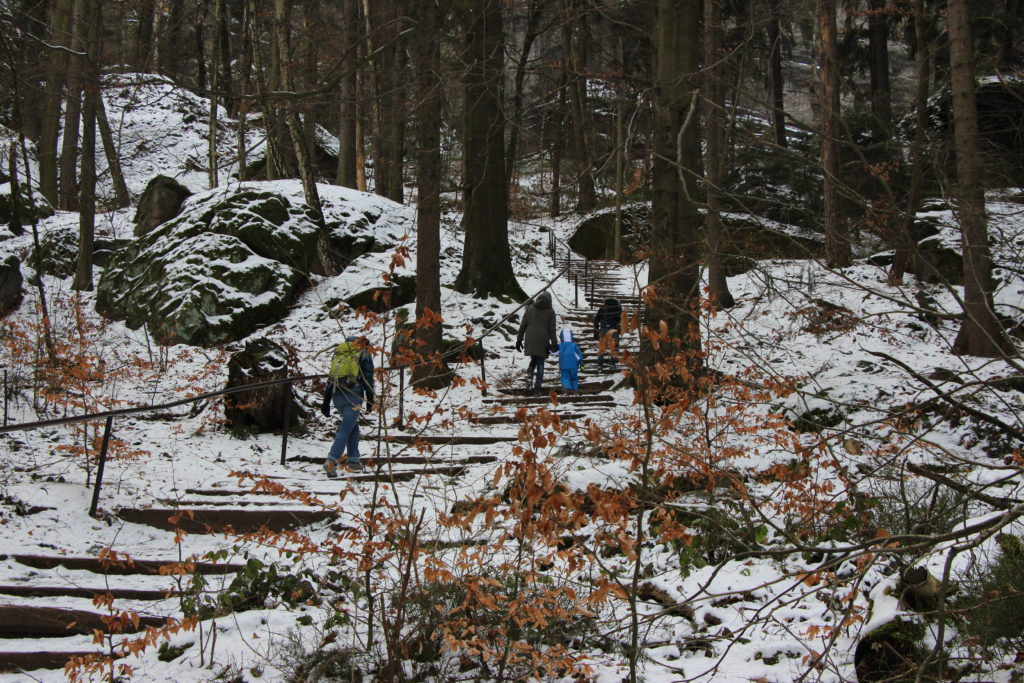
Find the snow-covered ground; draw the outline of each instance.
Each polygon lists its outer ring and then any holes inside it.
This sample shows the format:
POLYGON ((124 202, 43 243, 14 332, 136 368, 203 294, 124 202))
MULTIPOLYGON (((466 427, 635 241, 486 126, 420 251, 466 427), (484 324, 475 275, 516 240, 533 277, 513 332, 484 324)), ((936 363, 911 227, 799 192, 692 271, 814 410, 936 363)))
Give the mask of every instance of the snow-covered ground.
MULTIPOLYGON (((805 260, 765 262, 728 282, 737 302, 731 310, 703 315, 703 343, 710 367, 743 378, 658 435, 669 452, 687 452, 745 483, 744 496, 709 483, 672 504, 706 513, 717 510, 741 521, 735 532, 752 552, 730 560, 739 547, 729 546, 715 563, 677 543, 648 544, 642 548, 642 581, 663 598, 638 605, 642 681, 725 681, 854 680, 853 653, 863 628, 886 623, 899 609, 890 593, 901 566, 924 563, 940 576, 948 543, 905 559, 857 553, 823 571, 819 554, 796 552, 786 533, 798 524, 837 524, 858 496, 896 492, 910 462, 955 465, 965 480, 999 482, 987 492, 1020 499, 1021 465, 1013 444, 980 438, 976 422, 915 418, 901 423, 894 411, 932 399, 935 391, 882 355, 889 356, 943 387, 1022 374, 1012 363, 951 355, 957 324, 951 317, 930 318, 921 311, 923 291, 937 313, 957 313, 955 291, 909 281, 901 288, 887 284, 884 269, 861 262, 837 273, 805 260), (835 417, 822 432, 797 433, 773 424, 778 414, 796 420, 813 409, 835 417), (802 465, 810 472, 803 478, 779 476, 802 465), (689 609, 663 611, 666 596, 689 609)), ((283 557, 276 548, 213 533, 179 537, 116 517, 116 509, 215 501, 196 492, 239 489, 235 472, 269 479, 319 496, 355 527, 368 506, 383 504, 393 517, 422 510, 421 539, 496 539, 510 523, 497 519, 453 529, 439 522, 464 500, 504 490, 524 456, 516 448, 533 450, 568 491, 620 489, 639 480, 631 461, 597 458, 585 448, 584 423, 538 443, 516 425, 470 425, 457 418, 466 410, 487 413, 479 364, 465 363, 455 367, 463 381, 435 394, 403 394, 407 422, 429 434, 462 433, 525 440, 433 448, 436 460, 493 455, 498 460, 471 465, 461 477, 438 477, 403 486, 326 480, 318 463, 279 463, 281 436, 265 434, 238 440, 221 428, 222 409, 215 403, 193 412, 186 407, 115 419, 118 457, 108 463, 96 520, 86 515, 92 494, 83 449, 94 454, 100 427, 57 426, 0 434, 0 545, 6 553, 93 556, 108 548, 140 559, 222 554, 228 562, 254 557, 323 576, 333 568, 356 573, 351 558, 320 552, 283 557)), ((72 292, 69 280, 43 277, 54 333, 75 365, 95 371, 94 377, 63 374, 70 386, 48 386, 33 374, 41 350, 38 290, 28 285, 20 308, 4 319, 1 358, 11 388, 5 408, 11 424, 120 407, 150 405, 224 387, 226 359, 242 342, 215 349, 154 346, 146 333, 96 316, 92 294, 72 292)), ((332 646, 365 649, 366 629, 357 603, 290 606, 280 598, 257 610, 235 613, 171 638, 185 653, 169 662, 159 660, 156 646, 125 660, 139 681, 212 680, 228 671, 244 680, 289 680, 295 652, 320 650, 329 617, 352 612, 332 646)), ((286 346, 293 375, 324 373, 336 341, 363 328, 362 321, 329 305, 391 272, 410 272, 416 259, 413 211, 374 196, 321 185, 325 214, 370 205, 387 217, 374 227, 410 249, 410 257, 396 266, 393 251, 364 255, 337 277, 316 278, 281 321, 256 333, 286 346)), ((1024 316, 1024 206, 1018 193, 991 193, 988 209, 998 269, 997 309, 1019 324, 1024 316)), ((478 335, 514 309, 517 304, 477 299, 451 290, 462 257, 457 215, 447 215, 442 234, 442 303, 446 336, 457 339, 478 335)), ((627 675, 628 603, 614 596, 594 611, 599 625, 575 648, 591 666, 590 680, 612 683, 627 675)), ((574 221, 535 220, 512 226, 514 269, 524 292, 537 292, 557 273, 546 253, 548 230, 567 241, 574 221)), ((320 417, 314 384, 297 386, 310 428, 289 438, 289 458, 322 457, 330 446, 335 421, 320 417)), ((520 381, 525 362, 514 350, 514 324, 486 340, 489 391, 520 381)), ((370 438, 396 429, 398 378, 393 372, 380 390, 382 409, 364 425, 364 457, 409 447, 370 438)), ((556 575, 582 592, 610 576, 629 576, 634 566, 628 554, 611 554, 580 570, 557 565, 556 575)), ((964 399, 988 415, 1021 429, 1022 391, 977 392, 964 399)), ((137 193, 150 175, 203 148, 198 131, 174 144, 171 157, 133 165, 129 187, 137 193)), ((641 414, 631 388, 614 389, 616 408, 593 416, 594 427, 608 434, 641 414)), ((357 541, 320 522, 306 531, 318 547, 352 550, 357 541)), ((44 575, 6 557, 0 561, 0 584, 40 582, 44 575)), ((131 235, 130 210, 103 214, 99 231, 121 236, 131 235)), ((563 317, 577 297, 573 285, 563 279, 552 284, 555 310, 563 317)), ((375 345, 388 348, 395 311, 363 330, 375 345)), ((852 525, 806 541, 810 545, 853 545, 857 533, 852 525)), ((176 585, 172 577, 129 577, 120 586, 168 588, 176 585)), ((28 255, 30 236, 0 240, 0 254, 28 255)), ((161 614, 177 614, 178 597, 163 602, 123 605, 161 614)), ((398 586, 400 563, 380 562, 380 587, 398 586)), ((31 603, 92 609, 88 599, 30 598, 31 603)), ((76 223, 78 215, 61 212, 41 222, 42 231, 76 223)), ((974 503, 952 527, 974 523, 992 511, 974 503)), ((943 226, 943 239, 957 240, 951 211, 929 216, 943 226)), ((696 547, 709 548, 716 530, 691 524, 696 547)), ((299 181, 262 184, 301 202, 299 181)), ((496 569, 519 551, 506 546, 481 562, 496 569)), ((592 537, 608 530, 596 518, 572 533, 592 537)), ((646 285, 646 270, 621 268, 622 278, 646 285)), ((63 671, 36 671, 37 680, 64 680, 63 671)), ((65 569, 63 579, 77 584, 93 577, 65 569)), ((204 173, 182 176, 198 192, 204 173)), ((1010 672, 985 672, 981 679, 1009 680, 1010 672)), ((26 680, 27 674, 0 675, 0 681, 26 680)), ((255 507, 268 497, 240 497, 255 507)))

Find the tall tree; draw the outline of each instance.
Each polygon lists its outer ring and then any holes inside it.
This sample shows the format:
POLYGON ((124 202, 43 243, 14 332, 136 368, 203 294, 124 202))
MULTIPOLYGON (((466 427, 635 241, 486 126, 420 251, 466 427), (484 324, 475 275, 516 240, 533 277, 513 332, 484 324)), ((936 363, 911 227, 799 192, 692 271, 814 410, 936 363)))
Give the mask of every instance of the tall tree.
POLYGON ((904 275, 913 255, 912 227, 920 204, 923 192, 928 124, 928 102, 931 55, 931 42, 925 27, 925 17, 924 0, 914 0, 913 19, 916 50, 915 58, 917 82, 915 92, 915 130, 910 152, 911 177, 903 215, 896 217, 893 239, 894 258, 888 274, 888 282, 893 285, 902 284, 904 275))
POLYGON ((96 202, 96 133, 97 101, 100 96, 99 75, 100 42, 102 19, 102 9, 100 0, 78 0, 83 4, 83 17, 88 17, 85 64, 81 70, 83 74, 83 104, 82 111, 79 238, 77 264, 73 287, 80 291, 90 291, 94 288, 92 279, 96 202))
POLYGON ((586 11, 584 7, 576 7, 573 0, 562 0, 563 6, 562 38, 563 42, 563 60, 566 76, 569 110, 569 121, 573 155, 577 168, 577 199, 576 212, 581 213, 591 212, 596 206, 596 195, 591 154, 588 139, 590 129, 586 94, 587 88, 586 65, 587 57, 586 44, 587 30, 586 11))
MULTIPOLYGON (((701 246, 701 220, 695 200, 700 159, 700 144, 695 113, 697 91, 695 81, 698 71, 701 0, 657 0, 656 59, 653 95, 654 101, 653 159, 651 175, 653 192, 649 282, 656 292, 646 307, 645 326, 656 331, 665 323, 668 339, 646 345, 645 354, 650 362, 660 362, 684 351, 691 369, 700 364, 701 343, 694 308, 699 295, 701 246)), ((667 386, 685 383, 678 366, 670 365, 664 368, 667 386)))
POLYGON ((868 20, 869 34, 869 61, 871 100, 872 112, 877 130, 882 137, 888 136, 891 126, 891 94, 888 39, 888 11, 885 0, 869 0, 868 20))
POLYGON ((782 65, 781 12, 780 7, 781 0, 768 0, 769 15, 768 19, 769 65, 772 106, 772 127, 774 132, 776 144, 783 148, 788 146, 785 125, 784 79, 782 65))
POLYGON ((465 237, 462 266, 454 284, 455 290, 480 296, 509 296, 521 300, 525 298, 512 269, 508 233, 507 181, 505 175, 505 115, 503 103, 504 56, 504 38, 501 0, 450 0, 462 23, 464 40, 463 58, 465 99, 463 128, 464 136, 463 186, 464 206, 463 229, 465 237))
POLYGON ((826 261, 829 267, 836 268, 848 266, 852 258, 850 241, 840 205, 839 180, 840 163, 839 158, 839 138, 840 132, 839 115, 840 107, 838 66, 836 56, 836 15, 835 0, 818 0, 817 11, 819 38, 819 108, 821 143, 821 160, 824 178, 823 182, 826 261))
POLYGON ((40 126, 40 136, 37 146, 39 169, 39 191, 54 206, 58 206, 58 161, 57 146, 60 129, 61 108, 64 92, 68 63, 66 48, 70 45, 74 0, 55 0, 50 19, 50 40, 53 46, 49 48, 46 56, 49 62, 46 73, 45 90, 40 126))
POLYGON ((443 344, 443 328, 441 322, 440 257, 441 128, 442 113, 439 34, 443 25, 439 6, 431 0, 415 3, 414 18, 416 22, 415 55, 416 70, 415 93, 417 116, 417 206, 416 323, 414 335, 417 353, 429 361, 418 364, 413 371, 412 380, 415 385, 437 386, 447 379, 447 369, 444 361, 428 362, 434 358, 439 359, 443 344))
POLYGON ((530 0, 520 53, 516 64, 512 102, 511 122, 506 159, 506 175, 511 185, 514 181, 514 172, 518 151, 518 145, 523 118, 523 98, 525 81, 531 52, 540 28, 540 20, 542 12, 542 2, 538 0, 530 0))
POLYGON ((988 240, 984 193, 981 183, 982 165, 978 144, 978 119, 976 103, 970 16, 967 0, 948 0, 948 24, 951 67, 951 92, 957 177, 956 190, 962 239, 964 282, 963 308, 964 317, 953 347, 955 354, 995 357, 1009 352, 1012 348, 994 312, 992 293, 994 288, 991 273, 992 264, 988 240))
MULTIPOLYGON (((287 32, 289 16, 289 0, 274 0, 274 33, 281 67, 280 80, 285 102, 284 109, 285 122, 291 139, 292 147, 297 163, 306 203, 312 208, 320 223, 323 224, 322 208, 316 183, 315 174, 300 120, 297 111, 297 104, 291 96, 294 90, 291 72, 291 52, 287 32)), ((330 270, 329 261, 321 255, 321 266, 324 271, 330 270)))
POLYGON ((341 65, 343 72, 339 86, 339 147, 338 164, 335 183, 342 186, 353 188, 357 188, 356 165, 356 147, 357 115, 356 96, 357 62, 356 47, 359 40, 358 0, 341 0, 341 46, 343 58, 341 65))
POLYGON ((715 305, 730 309, 734 304, 734 299, 729 290, 722 258, 722 185, 725 175, 726 134, 725 119, 725 55, 722 48, 723 38, 721 8, 718 0, 704 0, 704 113, 705 163, 707 214, 705 226, 706 259, 711 296, 715 305))

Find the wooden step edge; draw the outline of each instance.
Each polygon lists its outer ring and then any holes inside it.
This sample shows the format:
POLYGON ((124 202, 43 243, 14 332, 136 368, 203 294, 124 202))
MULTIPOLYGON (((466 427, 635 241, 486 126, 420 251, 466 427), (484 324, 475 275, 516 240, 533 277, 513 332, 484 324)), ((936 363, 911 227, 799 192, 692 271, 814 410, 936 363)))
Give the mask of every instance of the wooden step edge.
POLYGON ((180 592, 170 589, 163 590, 155 589, 142 589, 110 587, 99 587, 93 588, 69 585, 62 586, 52 585, 7 584, 0 586, 0 594, 19 597, 66 597, 91 599, 97 595, 112 594, 115 599, 124 600, 158 601, 173 597, 180 596, 180 592))
MULTIPOLYGON (((23 565, 39 569, 52 569, 58 567, 74 570, 83 570, 102 575, 129 575, 138 574, 159 575, 163 567, 179 565, 178 560, 160 560, 132 558, 130 564, 127 562, 106 566, 96 557, 51 556, 27 554, 0 555, 0 560, 9 558, 23 565)), ((198 561, 194 563, 195 573, 209 575, 235 573, 244 568, 245 564, 217 563, 198 561)))

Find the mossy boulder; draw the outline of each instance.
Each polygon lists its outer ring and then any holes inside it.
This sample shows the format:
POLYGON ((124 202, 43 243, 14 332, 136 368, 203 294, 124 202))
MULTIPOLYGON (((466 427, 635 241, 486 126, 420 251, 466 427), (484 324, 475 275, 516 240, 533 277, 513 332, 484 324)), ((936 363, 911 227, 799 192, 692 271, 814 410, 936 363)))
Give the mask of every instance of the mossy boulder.
POLYGON ((5 258, 0 259, 0 316, 3 316, 17 308, 23 298, 23 279, 20 269, 20 263, 17 257, 13 255, 9 255, 5 258))
POLYGON ((960 251, 952 247, 942 236, 936 235, 924 239, 917 243, 912 266, 913 273, 921 280, 925 282, 936 282, 948 285, 963 285, 963 257, 960 251))
MULTIPOLYGON (((887 624, 866 634, 859 641, 853 658, 858 682, 863 683, 881 683, 881 681, 914 681, 914 673, 921 668, 928 656, 929 648, 924 644, 926 633, 924 622, 913 616, 899 616, 887 624)), ((922 680, 935 681, 935 677, 927 676, 922 680)))
POLYGON ((29 254, 27 264, 39 273, 60 278, 65 278, 74 274, 77 266, 79 233, 76 226, 68 225, 62 225, 49 228, 40 234, 38 250, 34 249, 29 254))
POLYGON ((357 310, 363 307, 376 313, 381 313, 415 302, 416 284, 416 276, 405 276, 399 275, 393 277, 390 282, 390 286, 373 287, 360 291, 345 299, 345 303, 351 308, 357 310))
POLYGON ((829 399, 828 394, 808 395, 797 392, 792 394, 786 399, 783 409, 783 414, 792 424, 794 430, 802 432, 817 432, 838 426, 845 420, 845 416, 835 401, 829 399))
POLYGON ((134 219, 136 226, 134 232, 135 236, 142 236, 150 232, 158 226, 180 214, 184 200, 192 194, 189 189, 174 179, 163 175, 157 175, 149 181, 140 199, 134 219))
POLYGON ((54 210, 46 199, 38 192, 30 193, 23 184, 19 184, 18 197, 16 201, 13 195, 10 182, 2 182, 0 186, 0 226, 7 226, 16 207, 22 224, 27 225, 31 223, 33 216, 38 219, 46 218, 54 215, 54 210))
MULTIPOLYGON (((615 232, 616 216, 614 210, 603 210, 583 219, 567 243, 576 252, 590 259, 613 259, 615 254, 615 232)), ((628 263, 635 260, 634 253, 642 247, 649 235, 650 207, 647 203, 635 203, 622 207, 622 261, 628 263)))
POLYGON ((280 319, 313 266, 320 228, 310 207, 293 203, 282 195, 250 188, 212 192, 189 204, 180 215, 111 254, 97 287, 97 310, 106 316, 124 320, 131 328, 148 324, 155 339, 164 344, 210 345, 243 338, 258 328, 280 319))
POLYGON ((97 310, 106 316, 126 321, 131 328, 147 324, 158 343, 207 346, 244 338, 257 329, 280 320, 310 274, 336 274, 361 254, 393 246, 390 233, 377 223, 385 218, 394 224, 394 232, 401 236, 408 221, 397 204, 394 210, 359 193, 325 192, 323 198, 324 221, 296 195, 297 184, 279 181, 209 191, 189 198, 180 214, 110 254, 97 288, 97 310))
MULTIPOLYGON (((292 385, 284 383, 228 395, 225 404, 225 417, 229 430, 238 435, 248 435, 279 430, 285 426, 286 414, 289 427, 296 426, 301 412, 294 401, 292 385)), ((227 389, 273 380, 283 379, 288 376, 288 355, 285 349, 278 344, 266 339, 256 339, 248 342, 242 350, 232 355, 228 362, 228 372, 227 389)))

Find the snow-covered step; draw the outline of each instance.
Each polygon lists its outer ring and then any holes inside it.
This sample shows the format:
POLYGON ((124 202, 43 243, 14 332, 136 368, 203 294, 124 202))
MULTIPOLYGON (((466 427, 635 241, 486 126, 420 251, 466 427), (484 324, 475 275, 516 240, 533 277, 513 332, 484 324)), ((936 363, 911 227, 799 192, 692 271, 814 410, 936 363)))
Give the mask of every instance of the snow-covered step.
POLYGON ((169 531, 180 529, 192 534, 222 533, 229 529, 237 534, 257 531, 265 527, 272 531, 281 531, 337 519, 334 512, 315 509, 283 506, 275 509, 179 508, 169 507, 155 508, 121 508, 117 513, 118 517, 127 522, 146 525, 169 531))

